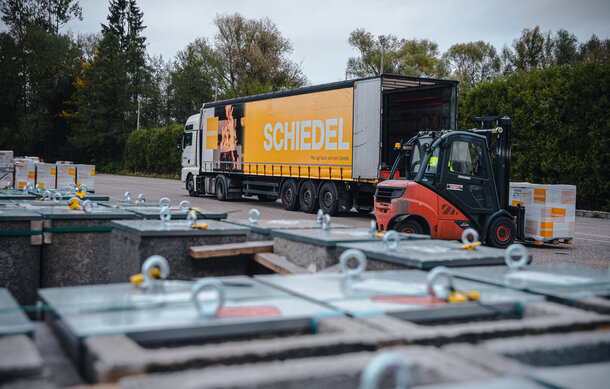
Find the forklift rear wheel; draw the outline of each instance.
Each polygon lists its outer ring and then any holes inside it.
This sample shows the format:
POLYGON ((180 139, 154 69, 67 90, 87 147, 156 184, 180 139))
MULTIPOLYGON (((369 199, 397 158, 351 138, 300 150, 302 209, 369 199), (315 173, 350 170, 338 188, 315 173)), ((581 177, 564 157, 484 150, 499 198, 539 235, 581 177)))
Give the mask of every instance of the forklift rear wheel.
POLYGON ((302 211, 306 213, 312 213, 316 212, 318 207, 318 203, 315 194, 315 190, 313 182, 307 179, 302 185, 299 191, 299 200, 300 206, 302 211))
POLYGON ((423 228, 420 223, 413 219, 405 219, 394 226, 394 230, 403 233, 419 234, 423 234, 424 232, 423 228))
POLYGON ((516 230, 514 221, 510 218, 502 216, 493 220, 490 226, 487 239, 487 242, 490 246, 502 248, 506 248, 515 241, 515 231, 516 230))

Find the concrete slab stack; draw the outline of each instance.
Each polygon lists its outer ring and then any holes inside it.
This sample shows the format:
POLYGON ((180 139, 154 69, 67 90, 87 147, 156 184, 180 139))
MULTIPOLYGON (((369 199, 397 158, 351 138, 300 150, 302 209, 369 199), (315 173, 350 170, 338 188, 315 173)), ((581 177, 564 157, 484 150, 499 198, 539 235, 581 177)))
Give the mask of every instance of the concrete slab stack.
POLYGON ((36 291, 40 282, 43 222, 41 215, 30 210, 0 208, 0 287, 5 287, 15 296, 21 305, 33 305, 36 301, 36 291))
POLYGON ((56 189, 56 178, 57 174, 56 169, 56 165, 52 164, 42 163, 40 162, 35 164, 36 176, 35 184, 39 185, 42 190, 52 190, 56 189))
POLYGON ((132 219, 136 217, 133 213, 122 210, 103 207, 94 207, 88 212, 81 210, 72 210, 64 206, 38 206, 33 209, 43 217, 44 223, 41 275, 41 287, 84 285, 106 283, 110 282, 111 269, 114 265, 111 260, 109 249, 111 245, 112 220, 123 219, 132 219))
POLYGON ((152 255, 161 255, 167 259, 172 269, 172 277, 176 279, 184 279, 189 280, 197 277, 225 275, 248 274, 252 262, 249 258, 239 257, 205 260, 196 260, 190 257, 189 250, 190 246, 212 245, 230 243, 244 242, 248 232, 247 228, 232 225, 213 220, 197 220, 197 224, 206 228, 192 228, 192 222, 185 220, 172 220, 168 221, 154 220, 127 220, 112 222, 112 241, 110 256, 116 265, 112 268, 111 278, 112 282, 124 282, 133 274, 138 273, 144 261, 152 255))
POLYGON ((471 250, 462 248, 463 244, 455 241, 429 240, 401 240, 396 247, 392 248, 385 242, 365 242, 343 243, 337 245, 337 251, 342 252, 349 249, 359 249, 366 255, 367 259, 402 265, 406 267, 429 270, 437 266, 445 266, 450 267, 474 265, 495 265, 504 263, 505 250, 483 246, 478 246, 471 250))
POLYGON ((77 187, 84 185, 87 187, 87 191, 93 193, 95 192, 95 165, 77 164, 76 167, 76 174, 75 179, 77 187))
POLYGON ((559 263, 557 264, 534 264, 526 266, 513 268, 505 266, 478 267, 466 267, 455 270, 456 277, 474 280, 491 284, 519 290, 523 290, 544 296, 550 300, 605 314, 610 314, 610 273, 582 266, 571 264, 559 263))
MULTIPOLYGON (((271 231, 274 244, 274 253, 284 256, 290 261, 312 272, 317 272, 337 264, 340 256, 337 246, 342 243, 365 242, 369 243, 382 241, 382 236, 369 229, 361 228, 354 228, 348 229, 331 227, 328 229, 280 229, 271 231)), ((405 240, 410 239, 417 240, 430 238, 426 235, 400 234, 401 238, 405 240)), ((385 268, 401 268, 399 265, 384 264, 385 268)), ((374 266, 372 261, 369 266, 374 266)))

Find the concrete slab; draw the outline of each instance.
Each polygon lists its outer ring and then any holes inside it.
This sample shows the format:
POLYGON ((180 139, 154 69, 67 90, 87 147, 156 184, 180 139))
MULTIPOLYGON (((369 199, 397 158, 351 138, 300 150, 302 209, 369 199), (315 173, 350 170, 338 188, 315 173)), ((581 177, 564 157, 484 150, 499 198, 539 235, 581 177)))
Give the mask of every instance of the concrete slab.
POLYGON ((462 249, 462 243, 453 241, 433 240, 423 240, 416 240, 400 241, 396 249, 389 249, 384 242, 366 242, 344 243, 337 245, 337 251, 342 252, 348 249, 357 249, 362 251, 367 258, 388 263, 403 265, 407 267, 427 270, 439 266, 454 267, 458 266, 491 265, 503 264, 505 250, 483 246, 477 247, 473 250, 462 249))
POLYGON ((132 219, 136 217, 133 213, 123 210, 101 207, 96 207, 90 212, 85 212, 81 210, 71 210, 65 207, 37 207, 36 212, 42 215, 44 222, 42 258, 41 269, 41 287, 65 286, 99 284, 110 282, 111 266, 109 262, 109 250, 111 243, 112 220, 119 219, 132 219))
POLYGON ((4 288, 0 288, 0 336, 15 335, 25 335, 31 337, 33 336, 34 328, 32 324, 8 290, 4 288))
MULTIPOLYGON (((226 222, 232 224, 250 228, 248 240, 252 241, 267 240, 273 240, 272 231, 277 230, 289 230, 312 229, 321 229, 322 227, 320 223, 319 224, 316 217, 311 219, 291 219, 287 220, 271 219, 260 219, 255 224, 246 219, 227 219, 226 222)), ((332 228, 347 229, 354 228, 350 226, 332 223, 332 228)))
POLYGON ((258 269, 250 258, 242 256, 236 256, 218 259, 195 260, 189 256, 189 248, 195 246, 244 242, 248 232, 247 228, 232 225, 213 220, 197 220, 198 225, 207 225, 206 229, 192 228, 190 222, 177 220, 165 222, 160 220, 125 220, 112 223, 112 238, 109 258, 110 264, 110 282, 126 282, 131 275, 139 273, 143 262, 152 255, 161 255, 170 263, 172 278, 177 279, 190 280, 197 277, 231 275, 255 273, 258 269))
POLYGON ((450 345, 442 348, 449 354, 461 359, 466 360, 491 372, 518 375, 530 378, 554 387, 579 388, 605 388, 610 378, 610 331, 597 331, 595 332, 576 332, 568 334, 550 334, 499 339, 482 342, 476 346, 463 344, 450 345))
MULTIPOLYGON (((254 363, 238 366, 221 366, 170 374, 151 374, 146 376, 126 378, 120 381, 120 388, 159 388, 174 385, 181 387, 188 387, 192 385, 203 388, 330 388, 358 388, 361 374, 371 360, 380 354, 364 352, 328 357, 310 358, 262 363, 254 363)), ((410 372, 410 384, 416 386, 443 383, 458 383, 491 378, 493 376, 480 369, 474 368, 457 360, 445 356, 436 349, 420 347, 396 347, 384 351, 395 353, 404 359, 410 372)))
POLYGON ((40 282, 42 246, 42 217, 37 213, 30 211, 18 209, 0 209, 0 287, 7 287, 21 305, 34 305, 36 300, 36 291, 40 282))
MULTIPOLYGON (((372 233, 370 229, 360 228, 345 229, 341 228, 331 228, 330 230, 318 229, 290 229, 274 230, 271 232, 274 242, 274 252, 279 255, 285 256, 288 260, 302 267, 306 268, 312 272, 316 272, 338 263, 340 253, 337 249, 337 245, 344 243, 365 242, 380 242, 383 238, 378 234, 372 233)), ((425 235, 401 234, 401 239, 429 239, 429 236, 425 235)))
POLYGON ((4 336, 0 337, 0 382, 26 377, 36 376, 42 374, 43 364, 43 360, 37 350, 32 340, 26 336, 22 335, 14 335, 12 336, 4 336))
POLYGON ((512 269, 505 266, 480 267, 480 266, 455 269, 455 273, 457 277, 498 285, 517 290, 523 290, 545 296, 550 300, 605 314, 610 313, 610 273, 587 267, 573 264, 563 263, 559 264, 533 264, 522 268, 512 269))

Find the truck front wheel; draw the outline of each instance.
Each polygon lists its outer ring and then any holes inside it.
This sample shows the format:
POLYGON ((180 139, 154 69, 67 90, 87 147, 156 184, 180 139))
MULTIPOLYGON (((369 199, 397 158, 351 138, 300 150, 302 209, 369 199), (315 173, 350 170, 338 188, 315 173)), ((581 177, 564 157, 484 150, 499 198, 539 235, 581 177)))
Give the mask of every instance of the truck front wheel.
POLYGON ((318 203, 315 194, 315 188, 313 182, 310 180, 306 180, 301 186, 299 193, 299 201, 301 210, 306 213, 312 213, 316 212, 318 207, 318 203))
POLYGON ((227 193, 228 187, 226 178, 222 175, 220 175, 216 177, 215 189, 215 194, 216 198, 220 201, 226 201, 227 199, 227 193))
POLYGON ((194 184, 194 179, 192 175, 189 175, 187 179, 186 188, 189 194, 189 196, 194 197, 197 195, 194 184))
POLYGON ((280 194, 281 200, 283 205, 286 210, 291 211, 295 211, 300 206, 297 193, 297 185, 293 179, 288 179, 283 183, 280 194))

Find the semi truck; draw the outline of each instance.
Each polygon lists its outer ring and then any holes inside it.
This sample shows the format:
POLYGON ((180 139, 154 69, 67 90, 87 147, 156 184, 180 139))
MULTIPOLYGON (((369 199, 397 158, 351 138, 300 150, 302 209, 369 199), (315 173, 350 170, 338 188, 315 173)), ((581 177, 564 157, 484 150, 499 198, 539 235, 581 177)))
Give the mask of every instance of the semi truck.
POLYGON ((452 130, 456 128, 457 114, 457 81, 392 75, 382 75, 227 100, 204 103, 199 113, 188 118, 184 132, 179 139, 179 146, 182 150, 181 179, 190 196, 212 195, 221 201, 238 199, 244 196, 256 196, 261 201, 276 201, 279 197, 285 209, 313 213, 320 209, 331 215, 353 209, 367 213, 373 209, 375 188, 379 181, 389 177, 390 168, 398 155, 393 144, 409 139, 421 131, 452 130))

